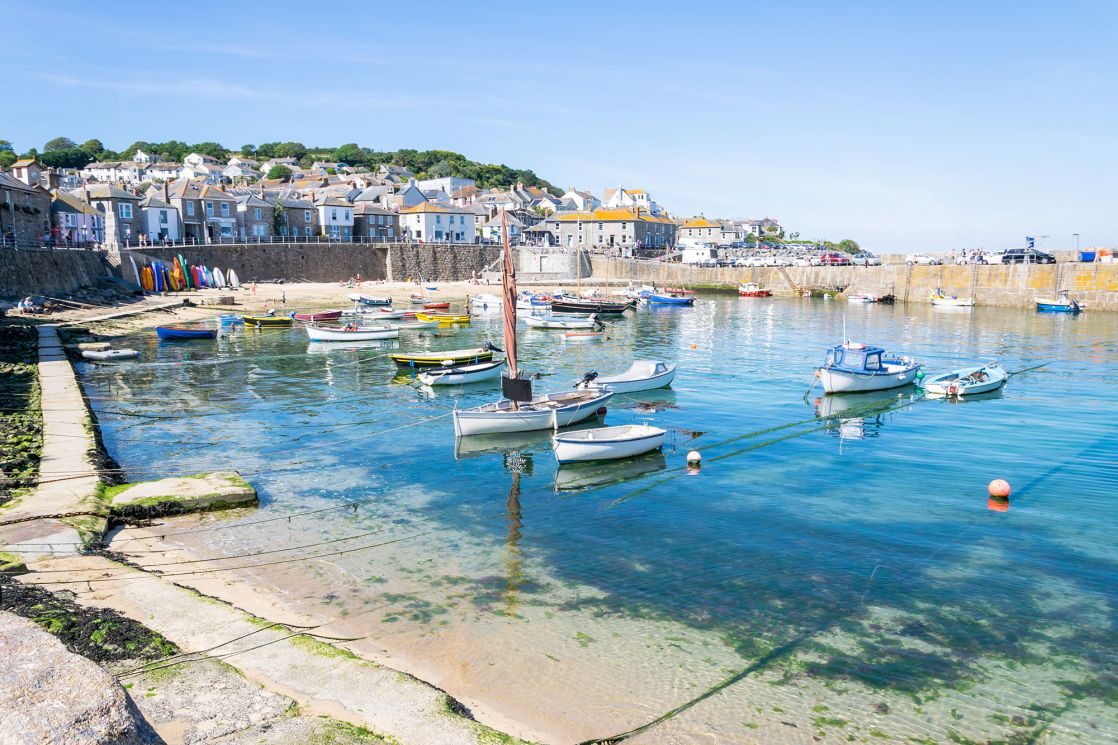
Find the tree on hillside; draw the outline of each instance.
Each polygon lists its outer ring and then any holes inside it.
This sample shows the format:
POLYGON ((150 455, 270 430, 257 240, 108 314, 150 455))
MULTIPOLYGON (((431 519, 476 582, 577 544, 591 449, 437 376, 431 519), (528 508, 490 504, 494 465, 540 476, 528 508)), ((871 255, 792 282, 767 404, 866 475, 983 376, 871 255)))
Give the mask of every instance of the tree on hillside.
POLYGON ((256 154, 256 147, 250 144, 246 144, 241 147, 240 151, 241 155, 248 158, 253 158, 256 154))
POLYGON ((40 163, 46 167, 59 168, 80 168, 93 161, 93 156, 78 147, 73 147, 48 151, 39 156, 40 163))
POLYGON ((95 160, 99 158, 101 154, 105 151, 103 144, 99 139, 90 139, 80 145, 80 149, 89 154, 91 158, 95 160))
POLYGON ((75 149, 79 146, 74 141, 66 137, 56 137, 44 143, 44 152, 50 152, 71 149, 75 149))
POLYGON ((266 174, 266 178, 271 180, 276 179, 285 179, 291 176, 293 170, 283 165, 273 165, 266 174))
POLYGON ((220 161, 224 161, 228 156, 228 152, 223 146, 215 142, 207 141, 192 145, 191 151, 212 157, 220 161))
POLYGON ((136 141, 120 152, 119 157, 123 160, 131 160, 138 150, 142 150, 149 153, 153 151, 153 145, 145 141, 136 141))
POLYGON ((354 165, 365 162, 366 158, 364 149, 359 146, 355 143, 349 143, 341 146, 334 150, 332 156, 333 160, 337 162, 342 162, 350 165, 354 165))
POLYGON ((19 157, 11 150, 0 150, 0 168, 9 168, 19 157))
POLYGON ((837 244, 837 247, 840 251, 851 254, 857 253, 860 251, 860 247, 858 243, 851 239, 844 239, 837 244))
POLYGON ((428 178, 444 178, 452 175, 452 168, 450 163, 445 159, 439 161, 431 166, 427 172, 428 178))
POLYGON ((274 155, 270 157, 289 157, 299 159, 303 158, 307 154, 307 149, 302 143, 294 142, 285 142, 277 144, 274 148, 274 155))
POLYGON ((0 140, 0 152, 14 152, 14 148, 11 142, 7 140, 0 140))
POLYGON ((172 140, 164 143, 154 143, 150 146, 154 152, 158 153, 162 160, 172 162, 182 162, 183 158, 192 151, 186 143, 181 141, 172 140))

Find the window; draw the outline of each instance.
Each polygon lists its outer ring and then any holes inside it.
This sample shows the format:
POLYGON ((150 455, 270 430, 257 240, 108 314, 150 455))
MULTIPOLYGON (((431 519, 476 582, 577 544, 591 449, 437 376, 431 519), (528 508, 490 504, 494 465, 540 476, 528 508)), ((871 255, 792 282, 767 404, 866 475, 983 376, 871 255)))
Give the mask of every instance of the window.
POLYGON ((221 225, 220 229, 221 237, 226 238, 232 237, 232 227, 226 224, 225 225, 221 225))
POLYGON ((266 234, 266 226, 262 224, 257 223, 252 226, 252 233, 254 237, 264 237, 266 234))
POLYGON ((193 201, 185 201, 186 212, 187 216, 193 217, 195 214, 195 205, 193 201))
POLYGON ((119 214, 122 219, 132 219, 132 205, 129 203, 125 203, 121 202, 119 206, 119 214))
POLYGON ((311 237, 312 235, 312 228, 308 226, 304 228, 305 232, 305 236, 307 237, 311 237))
MULTIPOLYGON (((441 224, 441 217, 440 215, 436 215, 435 219, 435 223, 437 224, 441 224)), ((441 234, 442 233, 437 233, 437 236, 441 234)))
POLYGON ((393 237, 393 229, 390 227, 386 229, 386 235, 389 237, 393 237))
POLYGON ((260 208, 255 208, 254 211, 254 217, 257 221, 258 220, 262 219, 262 213, 260 208))
POLYGON ((351 214, 350 210, 346 209, 344 213, 344 220, 348 223, 351 219, 351 214))
POLYGON ((168 210, 159 210, 160 218, 159 222, 164 225, 168 224, 168 210))
POLYGON ((337 211, 336 209, 332 209, 331 214, 331 221, 337 221, 337 211))
POLYGON ((229 217, 230 213, 230 208, 229 203, 223 202, 220 207, 222 217, 229 217))
MULTIPOLYGON (((311 223, 312 219, 311 210, 305 210, 304 215, 304 221, 307 223, 311 223)), ((310 235, 309 231, 306 235, 310 235)))
POLYGON ((207 201, 205 204, 205 210, 207 217, 214 217, 214 207, 212 202, 207 201))

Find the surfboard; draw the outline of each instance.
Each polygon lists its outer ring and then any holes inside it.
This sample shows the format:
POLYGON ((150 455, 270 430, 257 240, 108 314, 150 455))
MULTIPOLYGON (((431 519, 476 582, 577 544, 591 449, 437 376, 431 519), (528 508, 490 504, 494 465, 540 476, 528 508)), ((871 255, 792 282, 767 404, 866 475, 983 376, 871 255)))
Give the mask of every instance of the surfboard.
POLYGON ((193 284, 191 280, 190 274, 187 268, 187 265, 182 255, 180 253, 177 258, 178 264, 182 270, 184 280, 186 284, 186 288, 189 289, 193 288, 193 284))
POLYGON ((215 286, 219 288, 223 288, 227 286, 226 279, 222 272, 220 268, 213 268, 213 274, 215 282, 215 286))
POLYGON ((205 277, 206 275, 207 286, 212 287, 216 286, 212 272, 210 268, 204 266, 205 277))
POLYGON ((236 289, 241 287, 240 281, 235 271, 231 267, 228 271, 227 275, 230 286, 236 289))

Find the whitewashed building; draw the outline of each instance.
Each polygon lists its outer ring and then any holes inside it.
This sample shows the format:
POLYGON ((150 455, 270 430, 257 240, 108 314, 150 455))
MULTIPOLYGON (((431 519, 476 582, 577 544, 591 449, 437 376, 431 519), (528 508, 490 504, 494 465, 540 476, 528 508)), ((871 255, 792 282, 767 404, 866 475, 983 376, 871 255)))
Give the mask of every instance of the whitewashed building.
POLYGON ((318 211, 320 234, 333 240, 351 240, 353 234, 354 220, 354 209, 352 204, 339 198, 330 196, 321 198, 314 203, 318 211))
POLYGON ((653 215, 660 215, 664 213, 659 205, 652 199, 648 192, 642 189, 625 189, 619 185, 616 189, 605 189, 603 206, 608 209, 629 209, 638 208, 653 215))
POLYGON ((415 206, 403 208, 399 211, 400 231, 414 241, 429 243, 474 243, 477 235, 476 215, 465 210, 453 206, 424 202, 415 206))
POLYGON ((140 202, 140 208, 143 213, 146 233, 149 241, 154 244, 160 243, 165 240, 173 242, 180 241, 182 234, 180 226, 178 211, 168 202, 150 194, 140 202))

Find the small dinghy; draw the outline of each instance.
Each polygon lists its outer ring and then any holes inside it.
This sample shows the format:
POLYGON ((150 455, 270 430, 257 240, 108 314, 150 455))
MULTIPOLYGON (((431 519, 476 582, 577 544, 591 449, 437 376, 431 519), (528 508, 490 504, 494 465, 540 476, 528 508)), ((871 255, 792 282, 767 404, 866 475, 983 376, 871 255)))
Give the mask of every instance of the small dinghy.
POLYGON ((1038 312, 1056 312, 1077 314, 1083 311, 1086 307, 1086 305, 1069 298, 1067 290, 1059 290, 1057 298, 1036 299, 1036 307, 1038 312))
POLYGON ((157 326, 155 330, 159 338, 165 340, 184 340, 215 339, 217 335, 217 329, 211 329, 195 327, 173 326, 157 326))
POLYGON ((131 349, 108 349, 104 350, 83 350, 82 357, 89 360, 98 361, 115 361, 120 360, 133 359, 139 356, 139 352, 131 349))
POLYGON ((738 291, 740 297, 772 297, 772 292, 759 284, 750 282, 739 285, 738 291))
POLYGON ((293 324, 293 318, 289 316, 243 316, 242 319, 246 326, 251 326, 259 328, 278 328, 291 327, 293 324))
POLYGON ((351 325, 346 327, 336 328, 328 328, 316 326, 307 326, 306 330, 309 340, 314 341, 334 342, 339 341, 366 341, 399 338, 399 330, 392 326, 372 326, 360 327, 351 325))
POLYGON ((470 298, 470 303, 473 310, 484 313, 498 313, 502 311, 503 306, 503 302, 501 298, 495 295, 489 294, 483 294, 470 298))
POLYGON ((963 396, 990 392, 999 389, 1007 382, 1008 373, 996 363, 960 369, 923 381, 923 388, 927 394, 938 396, 963 396))
POLYGON ((566 331, 564 334, 564 338, 574 340, 596 340, 605 338, 605 331, 566 331))
POLYGON ((562 433, 554 436, 554 450, 557 461, 561 464, 566 463, 621 459, 640 455, 661 448, 666 435, 666 430, 645 424, 601 427, 562 433))
POLYGON ((816 372, 827 394, 883 390, 907 385, 913 382, 920 367, 919 363, 908 357, 886 358, 883 348, 847 341, 828 350, 824 363, 816 372))
POLYGON ((414 313, 403 309, 379 308, 376 312, 371 315, 384 320, 396 320, 401 319, 408 315, 414 316, 414 313))
POLYGON ((389 297, 372 296, 353 293, 348 295, 349 299, 354 302, 370 306, 391 306, 393 300, 389 297))
POLYGON ((961 298, 957 296, 949 296, 941 292, 931 295, 931 302, 934 306, 951 307, 972 307, 976 304, 974 298, 961 298))
POLYGON ((442 314, 436 313, 416 313, 415 315, 418 320, 425 321, 436 321, 441 324, 466 324, 470 323, 471 317, 468 315, 442 314))
POLYGON ((396 328, 403 330, 437 329, 440 325, 438 321, 428 321, 416 320, 414 321, 408 321, 397 324, 396 328))
POLYGON ((450 303, 445 301, 439 302, 428 302, 423 304, 423 308, 426 310, 446 310, 450 308, 450 303))
POLYGON ((647 299, 648 303, 652 304, 667 305, 690 306, 694 305, 694 297, 677 294, 650 294, 647 299))
POLYGON ((393 353, 388 355, 399 368, 424 368, 441 367, 447 365, 455 365, 476 364, 480 362, 493 360, 493 349, 489 346, 476 348, 415 353, 393 353))
POLYGON ((570 391, 536 396, 527 401, 515 403, 506 399, 470 409, 455 409, 454 414, 455 435, 459 437, 483 434, 530 431, 563 427, 582 421, 594 415, 614 394, 610 391, 570 391))
POLYGON ((618 302, 594 298, 576 298, 574 299, 555 299, 550 303, 552 312, 557 313, 620 315, 634 306, 630 301, 618 302))
POLYGON ((418 374, 417 379, 425 385, 459 385, 487 381, 497 379, 500 375, 506 360, 492 361, 473 365, 451 366, 444 369, 438 369, 432 368, 418 374))
POLYGON ((431 298, 422 296, 412 295, 409 297, 410 303, 420 305, 427 303, 432 302, 431 298))
POLYGON ((340 310, 327 311, 302 313, 296 313, 292 316, 295 320, 312 322, 332 320, 339 320, 344 312, 340 310))
POLYGON ((430 283, 424 283, 423 288, 428 291, 437 291, 438 289, 437 285, 430 283))
POLYGON ((578 329, 592 330, 600 328, 602 324, 594 315, 584 318, 568 317, 564 318, 551 315, 542 315, 540 316, 525 316, 523 320, 529 327, 543 329, 580 330, 578 329))
POLYGON ((595 372, 586 373, 574 386, 581 389, 596 388, 606 388, 615 393, 628 393, 667 387, 672 383, 676 370, 676 365, 653 360, 637 360, 625 372, 610 376, 600 376, 595 372))

